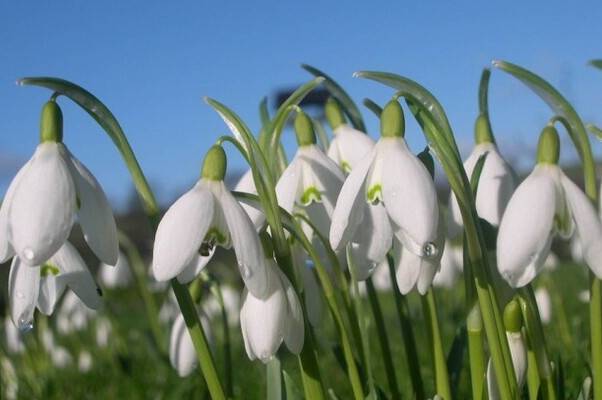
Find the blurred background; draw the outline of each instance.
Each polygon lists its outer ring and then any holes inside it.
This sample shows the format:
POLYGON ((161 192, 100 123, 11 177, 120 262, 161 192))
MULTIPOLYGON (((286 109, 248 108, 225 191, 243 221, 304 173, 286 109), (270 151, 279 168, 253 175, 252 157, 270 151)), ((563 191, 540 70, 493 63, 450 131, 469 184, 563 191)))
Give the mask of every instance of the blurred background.
MULTIPOLYGON (((579 2, 578 6, 559 1, 495 4, 410 2, 290 2, 262 1, 249 3, 132 1, 115 3, 66 1, 62 2, 3 2, 0 6, 0 188, 2 194, 19 167, 31 156, 37 143, 40 108, 51 93, 43 89, 15 85, 15 79, 26 76, 55 76, 76 82, 98 96, 117 116, 162 204, 166 206, 197 179, 203 154, 218 136, 229 132, 217 114, 202 101, 203 96, 212 96, 236 110, 255 131, 259 129, 258 103, 266 95, 273 111, 279 95, 310 79, 310 75, 299 67, 305 62, 326 72, 344 86, 359 104, 365 96, 384 104, 392 91, 372 82, 352 78, 352 72, 364 69, 388 71, 411 77, 430 89, 444 105, 464 155, 470 151, 477 106, 477 87, 481 71, 495 58, 517 63, 540 74, 558 88, 571 101, 586 122, 602 123, 602 73, 585 64, 602 54, 601 2, 579 2)), ((490 91, 490 109, 493 127, 504 155, 519 169, 531 167, 536 138, 552 112, 517 80, 494 70, 490 91)), ((125 213, 132 204, 132 190, 128 174, 111 142, 91 118, 66 99, 60 99, 65 119, 65 142, 98 178, 117 210, 125 213)), ((413 121, 409 122, 407 137, 413 150, 420 151, 425 142, 413 121)), ((234 177, 247 169, 235 151, 230 151, 230 172, 234 177)), ((379 132, 376 118, 362 106, 370 135, 379 132)), ((568 144, 562 151, 565 162, 575 161, 575 153, 568 144)), ((285 134, 289 155, 293 149, 293 134, 285 134)), ((594 151, 599 155, 601 146, 594 144, 594 151)))

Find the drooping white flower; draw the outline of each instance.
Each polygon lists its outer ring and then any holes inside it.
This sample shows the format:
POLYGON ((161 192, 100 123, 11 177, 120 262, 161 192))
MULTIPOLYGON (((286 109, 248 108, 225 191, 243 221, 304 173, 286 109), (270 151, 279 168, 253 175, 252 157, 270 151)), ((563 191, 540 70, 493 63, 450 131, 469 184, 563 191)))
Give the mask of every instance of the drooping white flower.
POLYGON ((100 348, 104 348, 108 346, 110 337, 112 330, 111 324, 108 318, 104 317, 98 317, 95 322, 95 335, 96 343, 100 348))
POLYGON ((382 115, 381 132, 382 136, 367 156, 353 169, 342 187, 332 218, 330 233, 330 242, 333 249, 339 250, 355 239, 357 232, 361 231, 370 238, 369 242, 361 240, 358 242, 369 244, 357 254, 364 254, 368 262, 362 263, 369 268, 364 276, 369 275, 372 269, 384 260, 396 237, 397 246, 393 246, 397 254, 398 279, 402 293, 406 293, 416 285, 419 276, 424 269, 423 278, 418 286, 419 293, 424 294, 430 285, 438 266, 442 244, 438 245, 439 237, 439 211, 435 188, 431 175, 419 159, 411 153, 403 137, 403 113, 397 101, 392 101, 384 109, 382 115))
POLYGON ((545 287, 541 287, 536 289, 534 294, 542 324, 546 325, 550 323, 552 318, 552 302, 548 291, 545 287))
MULTIPOLYGON (((501 155, 491 135, 486 117, 481 114, 477 120, 475 128, 476 144, 472 152, 463 164, 466 174, 470 178, 479 159, 482 155, 486 154, 486 158, 481 172, 476 199, 476 209, 479 216, 495 227, 499 226, 504 211, 517 185, 517 179, 514 171, 501 155)), ((449 238, 461 238, 463 230, 463 222, 459 206, 453 191, 450 195, 447 234, 449 238)))
POLYGON ((42 332, 42 339, 41 341, 45 350, 48 352, 51 361, 54 366, 58 368, 64 368, 71 364, 73 360, 72 356, 66 348, 56 343, 54 336, 51 330, 47 327, 45 327, 42 332))
POLYGON ((101 187, 89 170, 73 156, 62 142, 62 113, 54 101, 49 101, 44 107, 42 114, 41 142, 32 157, 21 169, 10 184, 0 210, 0 263, 17 255, 26 266, 39 266, 56 253, 66 241, 76 216, 78 217, 86 241, 94 253, 103 261, 111 265, 116 264, 118 253, 116 226, 109 203, 101 187))
MULTIPOLYGON (((243 281, 248 289, 258 297, 264 296, 267 291, 267 275, 263 250, 253 224, 245 212, 226 187, 223 181, 226 168, 226 156, 221 146, 213 146, 208 152, 204 162, 202 176, 192 189, 179 198, 168 210, 161 221, 157 230, 154 245, 152 269, 155 277, 159 282, 177 277, 189 267, 198 273, 206 264, 214 252, 217 245, 227 248, 233 247, 243 281)), ((194 274, 187 273, 178 279, 185 284, 194 274)))
POLYGON ((303 290, 305 294, 303 297, 304 304, 309 323, 315 328, 320 327, 324 318, 325 301, 322 292, 320 288, 312 266, 308 265, 304 251, 301 245, 295 241, 291 246, 291 251, 293 262, 298 275, 301 279, 303 290))
MULTIPOLYGON (((173 323, 170 337, 169 352, 170 363, 177 372, 180 377, 185 377, 191 374, 197 366, 198 362, 197 354, 189 332, 186 326, 183 315, 179 314, 173 323)), ((211 329, 211 325, 208 318, 203 311, 199 309, 198 312, 201 325, 210 345, 214 342, 211 329)))
POLYGON ((92 356, 91 355, 88 351, 84 350, 79 353, 78 358, 78 369, 80 373, 85 373, 89 372, 92 368, 93 364, 92 356))
MULTIPOLYGON (((236 185, 234 191, 242 192, 257 195, 257 191, 254 183, 253 174, 251 168, 245 172, 236 185)), ((247 204, 241 201, 240 203, 242 207, 249 217, 253 223, 257 231, 260 231, 265 223, 265 214, 259 209, 247 204)))
POLYGON ((557 165, 558 157, 558 135, 555 129, 549 126, 544 129, 540 138, 538 152, 538 162, 533 171, 516 190, 509 203, 500 224, 497 241, 497 252, 498 268, 503 278, 513 287, 521 287, 529 283, 540 271, 549 252, 552 239, 557 234, 565 239, 575 235, 581 244, 584 259, 596 276, 602 278, 602 225, 593 205, 582 191, 569 179, 557 165))
MULTIPOLYGON (((295 120, 295 128, 299 147, 294 157, 283 173, 276 185, 276 193, 279 206, 291 214, 294 209, 304 212, 317 229, 324 237, 328 236, 331 218, 338 195, 344 180, 344 175, 335 163, 317 146, 311 120, 305 113, 299 112, 295 120)), ((322 244, 307 224, 303 223, 303 229, 318 251, 323 255, 324 253, 322 244)))
POLYGON ((25 265, 20 257, 14 256, 9 275, 9 284, 10 310, 13 321, 20 330, 26 331, 32 328, 34 311, 36 307, 43 313, 47 315, 52 314, 57 303, 67 286, 89 307, 93 309, 99 308, 101 304, 100 292, 92 276, 78 252, 69 242, 65 242, 59 250, 46 262, 41 266, 31 266, 25 265))
POLYGON ((132 279, 132 272, 126 255, 120 251, 117 263, 113 266, 103 263, 100 264, 98 272, 101 284, 105 287, 113 289, 118 288, 124 288, 130 286, 132 279))
POLYGON ((282 273, 273 260, 268 260, 268 295, 263 298, 257 298, 252 293, 245 289, 242 296, 242 306, 240 312, 240 323, 246 351, 249 359, 253 360, 257 358, 266 363, 273 357, 283 341, 292 353, 299 354, 303 346, 304 340, 304 323, 302 309, 298 298, 288 278, 282 273))

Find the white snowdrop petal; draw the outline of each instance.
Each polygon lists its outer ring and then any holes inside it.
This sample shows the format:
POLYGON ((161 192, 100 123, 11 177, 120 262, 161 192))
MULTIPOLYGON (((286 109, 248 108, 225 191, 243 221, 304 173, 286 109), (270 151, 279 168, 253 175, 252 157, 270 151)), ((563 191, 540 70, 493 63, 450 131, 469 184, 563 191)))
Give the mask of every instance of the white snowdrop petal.
POLYGON ((99 275, 100 281, 103 287, 112 288, 123 288, 129 286, 132 280, 132 271, 128 261, 128 257, 122 252, 120 250, 117 262, 114 266, 109 265, 105 263, 101 263, 99 267, 99 275))
POLYGON ((543 324, 546 325, 550 323, 552 318, 552 304, 550 296, 547 289, 545 287, 541 287, 536 289, 534 293, 540 317, 543 324))
POLYGON ((40 285, 40 290, 37 305, 39 311, 48 316, 53 314, 60 296, 63 294, 66 286, 65 281, 59 276, 49 275, 41 278, 40 285))
POLYGON ((534 170, 517 189, 508 204, 499 228, 497 240, 497 254, 498 268, 502 277, 513 287, 519 287, 529 282, 534 276, 546 257, 548 252, 554 227, 553 224, 556 207, 557 192, 554 178, 547 166, 537 166, 534 170))
POLYGON ((170 336, 169 355, 171 365, 178 373, 179 377, 184 377, 190 375, 197 365, 197 358, 195 348, 187 328, 182 314, 179 314, 173 323, 170 336))
POLYGON ((286 323, 284 335, 284 341, 288 349, 294 354, 299 354, 303 347, 305 335, 303 313, 299 299, 295 291, 287 277, 280 269, 276 269, 278 273, 282 286, 285 292, 288 303, 288 317, 286 323))
POLYGON ((373 149, 351 172, 342 186, 333 212, 329 237, 332 248, 339 251, 351 241, 357 229, 362 222, 367 205, 364 188, 367 175, 371 167, 375 154, 373 149))
POLYGON ((10 301, 10 311, 13 322, 21 331, 29 330, 33 323, 33 318, 34 310, 38 301, 40 284, 40 269, 37 265, 32 267, 24 264, 18 256, 14 257, 10 268, 9 277, 8 293, 10 301))
POLYGON ((367 206, 361 229, 357 230, 356 234, 352 240, 353 244, 353 252, 357 255, 361 255, 372 264, 372 269, 386 258, 387 252, 391 249, 393 238, 393 231, 387 214, 382 204, 367 206))
POLYGON ((240 314, 241 326, 243 329, 243 336, 248 354, 250 358, 257 357, 265 363, 274 355, 284 338, 288 308, 288 301, 285 294, 276 271, 270 269, 268 276, 268 294, 262 298, 257 298, 250 292, 243 294, 243 300, 240 314))
POLYGON ((94 253, 100 260, 109 265, 116 265, 118 258, 118 242, 116 226, 111 207, 105 194, 102 188, 96 179, 86 167, 77 159, 72 154, 67 151, 66 157, 75 186, 80 205, 78 216, 81 227, 86 241, 94 253))
POLYGON ((422 259, 419 276, 416 283, 416 287, 420 295, 425 295, 432 284, 435 275, 438 271, 439 267, 439 262, 436 260, 426 259, 422 259))
POLYGON ((240 272, 245 285, 254 296, 259 297, 265 296, 268 290, 268 273, 265 262, 265 257, 261 243, 254 226, 248 216, 231 194, 223 185, 219 198, 221 209, 224 215, 236 256, 240 272))
POLYGON ((61 144, 45 142, 39 145, 26 171, 15 188, 9 213, 9 221, 11 232, 11 238, 14 249, 24 263, 31 266, 40 265, 51 257, 67 239, 74 221, 75 209, 75 188, 68 167, 59 150, 61 144))
POLYGON ((100 291, 92 275, 88 269, 85 263, 73 245, 66 241, 63 246, 50 259, 51 263, 59 267, 60 271, 59 276, 64 282, 82 301, 88 308, 96 310, 102 305, 102 300, 100 295, 100 291))
POLYGON ((396 279, 399 290, 404 295, 410 292, 415 286, 420 274, 422 260, 421 258, 398 243, 395 243, 393 247, 393 255, 396 272, 396 279))
POLYGON ((463 251, 461 245, 454 245, 451 241, 447 240, 445 242, 441 260, 439 272, 434 276, 433 285, 437 287, 441 287, 450 288, 454 285, 463 269, 463 251))
POLYGON ((203 181, 199 181, 195 186, 176 201, 168 210, 161 220, 156 233, 153 252, 152 270, 156 280, 161 281, 166 281, 176 276, 186 268, 197 253, 213 220, 215 201, 213 194, 204 186, 203 181))
POLYGON ((335 162, 328 158, 324 152, 315 145, 301 147, 298 151, 299 157, 306 165, 313 176, 313 180, 319 185, 318 189, 324 198, 325 193, 333 202, 333 207, 342 185, 345 179, 344 175, 342 171, 335 162))
POLYGON ((382 158, 385 170, 382 175, 382 193, 386 211, 393 222, 413 241, 421 246, 435 240, 439 223, 439 211, 435 186, 430 174, 420 160, 410 152, 404 140, 400 138, 381 138, 376 146, 378 150, 378 156, 382 158))
POLYGON ((292 212, 294 204, 300 196, 302 173, 302 164, 297 154, 283 172, 276 185, 275 190, 279 206, 288 212, 292 212))
POLYGON ((334 137, 330 144, 328 155, 334 161, 343 169, 350 168, 352 170, 357 166, 364 156, 366 156, 374 146, 374 140, 369 136, 357 130, 346 124, 342 124, 334 130, 334 137))
POLYGON ((560 181, 564 191, 569 208, 575 223, 576 235, 580 243, 584 261, 585 261, 598 278, 602 279, 602 224, 592 203, 582 191, 565 175, 561 173, 560 181))
POLYGON ((4 263, 15 254, 13 247, 10 242, 9 231, 9 210, 15 190, 22 178, 26 173, 30 165, 30 161, 28 161, 17 173, 11 182, 3 199, 0 209, 0 263, 4 263))
POLYGON ((192 260, 186 268, 179 274, 177 276, 178 281, 182 284, 187 284, 194 280, 199 274, 207 265, 212 258, 214 253, 215 253, 216 247, 213 247, 209 252, 208 256, 195 255, 192 260))
MULTIPOLYGON (((251 204, 239 200, 239 202, 253 223, 257 231, 260 231, 263 227, 265 223, 265 215, 260 204, 251 204)), ((241 178, 235 187, 233 191, 248 193, 257 195, 257 191, 255 185, 252 170, 249 169, 241 178)))

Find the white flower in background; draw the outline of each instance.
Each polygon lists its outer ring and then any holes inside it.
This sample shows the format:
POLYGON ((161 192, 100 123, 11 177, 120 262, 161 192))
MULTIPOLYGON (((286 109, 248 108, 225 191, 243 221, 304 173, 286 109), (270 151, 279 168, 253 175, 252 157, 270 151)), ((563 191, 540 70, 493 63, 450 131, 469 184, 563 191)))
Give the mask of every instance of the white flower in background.
POLYGON ((336 100, 330 97, 325 104, 325 115, 332 129, 334 137, 330 143, 327 154, 345 173, 349 173, 374 146, 374 140, 365 133, 355 129, 347 124, 340 108, 336 100))
MULTIPOLYGON (((189 267, 197 273, 203 268, 211 257, 217 245, 227 248, 233 247, 235 252, 240 272, 247 288, 259 298, 267 293, 267 276, 264 253, 254 226, 246 213, 225 186, 223 180, 226 170, 226 156, 221 146, 213 146, 208 152, 205 158, 201 178, 192 189, 179 198, 168 210, 159 224, 155 238, 152 268, 155 278, 159 281, 169 280, 179 275, 189 267)), ((184 283, 195 273, 186 273, 180 281, 184 283)))
POLYGON ((16 327, 8 316, 4 321, 4 330, 6 338, 6 345, 9 352, 15 354, 22 353, 25 349, 25 347, 21 335, 21 333, 16 327))
POLYGON ((377 266, 371 276, 372 281, 376 290, 384 292, 392 290, 392 284, 391 277, 389 269, 388 261, 386 260, 377 266))
POLYGON ((84 329, 88 326, 88 321, 95 315, 94 311, 86 306, 75 293, 68 290, 64 297, 59 310, 58 310, 56 319, 58 332, 64 335, 70 334, 75 331, 80 331, 84 329))
POLYGON ((403 137, 404 129, 403 112, 398 102, 394 100, 387 104, 381 115, 381 137, 369 154, 353 169, 342 187, 332 218, 332 225, 330 231, 330 242, 333 249, 340 250, 354 239, 359 230, 370 237, 370 243, 362 251, 369 263, 357 262, 358 266, 367 265, 370 270, 362 275, 367 275, 384 259, 392 244, 394 236, 401 245, 396 245, 397 276, 401 293, 406 293, 418 283, 418 290, 422 295, 426 292, 438 267, 442 248, 436 244, 439 240, 439 210, 435 187, 430 173, 420 160, 411 153, 403 137), (426 272, 423 279, 418 282, 421 271, 426 272))
POLYGON ((15 369, 10 359, 6 357, 0 357, 0 391, 1 397, 8 400, 12 400, 17 399, 18 393, 18 380, 15 369))
POLYGON ((545 262, 544 263, 543 268, 549 271, 552 271, 557 269, 559 265, 560 262, 558 257, 554 252, 550 252, 546 258, 545 262))
POLYGON ((111 289, 128 287, 131 283, 132 279, 132 272, 126 255, 120 251, 117 263, 113 266, 103 263, 99 264, 99 279, 103 287, 111 288, 111 289))
POLYGON ((539 141, 537 163, 533 171, 516 190, 509 203, 500 224, 497 241, 497 252, 498 268, 503 278, 513 287, 521 287, 531 282, 541 269, 549 253, 552 240, 556 234, 564 238, 569 238, 574 235, 578 238, 581 244, 584 259, 596 276, 602 279, 602 225, 593 205, 582 191, 569 179, 557 165, 559 153, 559 143, 558 134, 553 127, 549 126, 543 130, 539 141))
POLYGON ((20 257, 14 257, 9 274, 9 284, 10 310, 13 321, 20 330, 25 331, 31 329, 33 322, 33 314, 36 306, 44 315, 52 315, 57 302, 68 286, 89 308, 98 309, 101 305, 100 291, 81 257, 73 246, 69 242, 65 242, 59 250, 45 263, 41 266, 31 266, 25 265, 20 257))
POLYGON ((321 326, 324 315, 324 310, 326 307, 324 298, 314 271, 313 266, 308 265, 304 250, 300 244, 295 241, 291 246, 291 252, 294 266, 297 272, 297 276, 301 278, 302 285, 304 293, 303 299, 309 323, 315 328, 321 326))
MULTIPOLYGON (((465 174, 470 178, 479 159, 482 155, 487 154, 480 177, 476 200, 476 209, 479 216, 495 227, 499 226, 504 211, 517 185, 516 175, 512 168, 501 156, 492 136, 487 119, 484 115, 480 115, 477 119, 475 126, 475 137, 476 145, 471 153, 464 163, 465 174)), ((463 222, 459 206, 453 191, 449 198, 448 230, 447 234, 449 238, 456 238, 462 235, 463 229, 463 222)))
MULTIPOLYGON (((240 292, 227 284, 220 284, 220 290, 224 306, 226 312, 228 325, 233 326, 237 325, 238 321, 238 315, 240 308, 240 292)), ((203 301, 203 308, 208 316, 211 318, 221 318, 221 314, 222 312, 220 303, 216 296, 212 295, 203 301)))
MULTIPOLYGON (((316 144, 316 139, 311 120, 304 112, 299 111, 295 120, 295 130, 299 147, 294 157, 281 176, 276 186, 276 193, 279 205, 290 214, 295 210, 303 211, 324 237, 328 236, 331 218, 338 195, 344 180, 344 175, 338 167, 316 144)), ((323 245, 307 224, 302 223, 305 233, 320 253, 324 255, 323 245)))
POLYGON ((545 287, 541 287, 536 289, 534 293, 541 321, 545 325, 550 324, 552 317, 552 304, 550 295, 548 291, 545 287))
POLYGON ((273 357, 283 341, 292 353, 297 354, 301 352, 304 341, 304 325, 303 314, 299 300, 289 280, 271 258, 268 262, 268 295, 263 298, 257 298, 252 293, 245 289, 242 296, 242 306, 240 312, 240 323, 246 351, 249 359, 253 360, 257 358, 266 363, 273 357))
POLYGON ((88 351, 84 350, 79 353, 78 360, 78 369, 80 373, 85 373, 89 372, 92 368, 93 364, 92 356, 91 355, 88 351))
POLYGON ((60 368, 64 368, 71 364, 73 360, 72 356, 67 349, 57 344, 55 340, 54 336, 51 330, 47 326, 42 330, 41 341, 44 348, 48 353, 50 357, 52 363, 55 367, 60 368))
POLYGON ((161 306, 159 313, 159 320, 163 323, 167 324, 174 320, 180 312, 176 297, 172 289, 169 288, 167 295, 161 306))
MULTIPOLYGON (((198 364, 198 360, 195 348, 187 328, 182 314, 178 314, 172 326, 169 348, 169 356, 171 365, 178 373, 179 377, 185 377, 191 374, 198 364)), ((207 337, 209 344, 213 345, 213 339, 211 325, 207 316, 199 308, 198 312, 201 325, 207 337)))
POLYGON ((439 287, 452 288, 463 271, 463 251, 462 246, 452 244, 450 240, 446 239, 445 242, 443 252, 441 259, 441 265, 439 271, 435 276, 433 280, 433 285, 439 287))
MULTIPOLYGON (((521 331, 522 323, 522 318, 519 304, 516 300, 512 300, 506 307, 504 311, 504 323, 511 357, 517 382, 518 392, 520 393, 526 377, 527 369, 527 349, 525 340, 521 331)), ((501 398, 497 381, 492 363, 490 358, 487 368, 487 383, 489 399, 496 400, 501 398)))
POLYGON ((89 170, 74 157, 62 142, 62 115, 57 103, 50 101, 43 107, 41 127, 41 141, 32 157, 21 169, 10 184, 0 210, 0 262, 4 262, 15 255, 27 266, 39 266, 52 257, 65 243, 73 225, 76 214, 82 228, 85 240, 99 259, 111 265, 116 263, 118 255, 118 246, 115 221, 109 204, 101 187, 89 170))
POLYGON ((101 348, 107 347, 109 343, 109 339, 112 331, 111 324, 108 318, 104 317, 100 317, 96 319, 95 326, 95 336, 97 345, 101 348))

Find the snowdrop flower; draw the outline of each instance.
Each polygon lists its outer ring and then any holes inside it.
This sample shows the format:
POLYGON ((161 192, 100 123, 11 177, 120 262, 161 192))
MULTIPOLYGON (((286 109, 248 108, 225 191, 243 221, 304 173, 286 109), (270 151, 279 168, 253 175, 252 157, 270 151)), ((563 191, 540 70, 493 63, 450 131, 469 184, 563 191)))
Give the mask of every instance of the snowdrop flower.
MULTIPOLYGON (((173 324, 170 337, 169 352, 170 363, 177 372, 180 377, 185 377, 191 374, 198 364, 198 360, 195 348, 185 323, 183 315, 180 313, 175 320, 173 324)), ((198 310, 199 317, 203 330, 207 336, 208 343, 212 345, 213 341, 211 327, 208 317, 200 310, 198 310)))
POLYGON ((598 278, 602 277, 602 225, 593 205, 582 191, 567 177, 557 165, 559 154, 559 141, 558 134, 554 127, 548 125, 543 131, 539 140, 536 166, 533 171, 516 190, 507 207, 500 225, 497 241, 497 252, 498 268, 503 278, 513 287, 521 287, 531 282, 541 269, 548 254, 553 237, 557 234, 564 238, 569 238, 574 234, 581 243, 584 259, 598 278))
POLYGON ((340 108, 336 100, 331 97, 327 101, 325 107, 325 114, 330 126, 333 131, 334 137, 330 143, 327 154, 345 173, 349 173, 374 146, 374 140, 364 133, 355 129, 347 124, 340 108))
POLYGON ((79 353, 78 360, 78 369, 80 373, 86 373, 90 371, 92 367, 93 363, 91 354, 88 351, 84 350, 79 353))
POLYGON ((394 100, 387 104, 381 115, 381 137, 374 147, 351 172, 341 190, 332 218, 330 233, 330 242, 333 249, 340 250, 354 239, 359 230, 368 236, 369 241, 360 240, 359 243, 368 243, 362 251, 369 263, 357 262, 358 266, 365 265, 369 268, 363 275, 369 275, 372 269, 385 259, 395 236, 397 245, 393 246, 396 252, 397 280, 402 293, 408 293, 415 285, 421 294, 426 293, 439 263, 440 249, 438 245, 439 211, 435 187, 430 173, 420 160, 410 152, 404 139, 404 125, 403 112, 398 102, 394 100))
POLYGON ((58 368, 63 368, 67 366, 72 363, 72 357, 67 349, 57 344, 55 341, 54 335, 50 329, 46 327, 42 332, 41 341, 45 349, 50 356, 51 361, 54 366, 58 368))
POLYGON ((263 298, 257 298, 245 288, 242 297, 242 306, 240 310, 240 324, 246 351, 249 359, 253 360, 257 358, 266 363, 273 357, 283 341, 292 353, 297 354, 301 352, 304 341, 304 323, 302 309, 298 298, 289 280, 277 266, 273 259, 269 259, 267 263, 268 267, 268 295, 263 298))
POLYGON ((100 292, 92 276, 78 252, 69 242, 65 242, 59 250, 45 263, 41 266, 27 266, 20 257, 14 257, 9 274, 9 283, 10 311, 14 323, 22 331, 27 331, 32 328, 34 310, 36 306, 45 315, 52 315, 58 300, 68 286, 89 308, 98 309, 101 304, 100 292))
POLYGON ((100 281, 104 287, 110 288, 112 289, 128 287, 131 283, 132 279, 131 269, 127 257, 123 252, 119 251, 119 254, 117 262, 114 266, 109 265, 105 263, 101 263, 99 267, 99 275, 100 281))
POLYGON ((108 318, 104 317, 101 317, 96 320, 95 327, 95 336, 97 345, 101 348, 107 347, 109 343, 109 338, 111 334, 112 329, 111 324, 108 318))
MULTIPOLYGON (((503 214, 517 183, 516 175, 508 163, 503 159, 496 145, 487 120, 485 116, 481 114, 477 119, 475 126, 475 138, 476 146, 464 163, 464 168, 469 179, 481 155, 487 154, 479 181, 479 186, 476 198, 476 209, 479 216, 495 227, 499 226, 503 214)), ((463 230, 463 222, 459 206, 453 191, 450 195, 448 221, 448 238, 454 238, 461 237, 463 230)))
POLYGON ((297 273, 297 276, 301 278, 302 285, 304 293, 303 299, 309 323, 315 328, 321 326, 324 315, 324 311, 326 307, 324 298, 312 266, 308 265, 304 250, 298 242, 294 241, 291 246, 291 252, 293 263, 297 273))
MULTIPOLYGON (((518 392, 520 393, 525 379, 527 368, 527 352, 525 340, 521 331, 522 325, 522 318, 520 308, 517 300, 512 300, 506 307, 504 311, 504 323, 511 357, 517 382, 518 392)), ((489 399, 494 400, 501 399, 500 394, 492 363, 490 358, 487 368, 487 382, 489 399)))
POLYGON ((62 113, 56 102, 50 101, 45 104, 42 112, 40 142, 33 156, 21 169, 10 184, 0 211, 0 263, 16 255, 22 264, 32 267, 41 265, 53 256, 65 243, 73 225, 76 214, 82 228, 85 240, 99 259, 111 265, 116 263, 118 255, 118 247, 116 227, 110 206, 101 187, 89 170, 78 160, 74 157, 62 142, 62 113))
POLYGON ((17 329, 11 319, 7 317, 4 322, 4 328, 6 339, 6 345, 9 352, 17 354, 22 353, 25 349, 25 347, 21 336, 21 332, 17 329))
POLYGON ((439 272, 435 276, 433 282, 434 286, 439 287, 452 288, 461 274, 463 269, 463 250, 461 245, 455 245, 451 240, 447 239, 445 241, 443 252, 441 259, 441 264, 439 272))
MULTIPOLYGON (((316 227, 321 234, 327 237, 330 227, 331 216, 340 190, 344 180, 344 175, 338 167, 316 144, 316 139, 311 119, 303 112, 299 110, 294 124, 299 147, 294 157, 281 176, 275 188, 279 205, 291 214, 295 208, 303 211, 316 227)), ((303 229, 318 251, 325 256, 322 244, 307 224, 303 223, 303 229)))
MULTIPOLYGON (((220 286, 220 290, 227 318, 228 326, 236 326, 238 322, 238 314, 240 307, 240 292, 229 285, 222 284, 220 286)), ((221 306, 216 296, 211 296, 203 301, 203 308, 210 318, 221 318, 221 306)))
POLYGON ((68 291, 65 295, 57 316, 57 329, 59 333, 66 335, 76 331, 80 331, 86 328, 89 320, 93 315, 93 310, 83 303, 77 295, 73 291, 68 291))
POLYGON ((262 297, 268 292, 267 275, 263 250, 254 226, 246 213, 225 186, 223 181, 226 171, 226 156, 221 146, 213 146, 206 155, 200 179, 193 188, 177 200, 168 210, 159 224, 155 238, 152 268, 155 278, 161 282, 178 276, 189 267, 196 272, 184 274, 188 279, 179 279, 184 283, 204 267, 213 254, 217 245, 227 248, 233 247, 235 252, 240 272, 246 286, 255 296, 262 297))
POLYGON ((552 318, 552 304, 549 292, 545 287, 541 287, 536 289, 534 294, 538 309, 540 318, 542 323, 546 325, 550 323, 552 318))
MULTIPOLYGON (((257 195, 257 191, 255 185, 252 170, 248 169, 243 175, 238 182, 234 188, 234 192, 235 191, 257 195)), ((265 223, 265 216, 263 212, 259 209, 243 202, 240 203, 242 207, 249 217, 253 223, 255 227, 258 232, 262 229, 265 223)))

